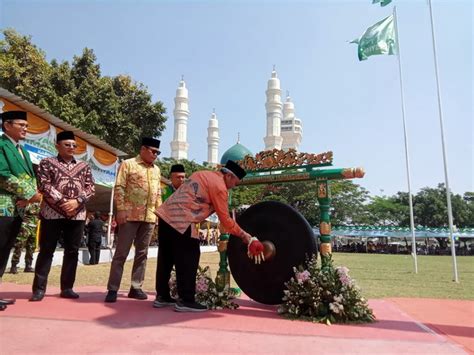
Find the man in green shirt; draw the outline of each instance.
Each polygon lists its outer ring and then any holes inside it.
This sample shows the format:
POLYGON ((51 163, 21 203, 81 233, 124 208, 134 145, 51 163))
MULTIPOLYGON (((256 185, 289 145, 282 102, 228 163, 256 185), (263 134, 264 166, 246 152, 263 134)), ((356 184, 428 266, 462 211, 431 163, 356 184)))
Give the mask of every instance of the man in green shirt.
POLYGON ((186 178, 185 169, 183 165, 179 164, 171 165, 169 180, 170 179, 169 183, 162 182, 161 186, 162 190, 162 203, 175 191, 182 185, 186 178))
MULTIPOLYGON (((9 257, 10 252, 15 242, 21 226, 25 207, 30 204, 41 201, 41 196, 37 191, 37 185, 32 163, 28 152, 19 144, 20 140, 25 140, 28 126, 27 117, 27 112, 23 111, 10 111, 1 113, 3 135, 0 138, 0 278, 3 276, 9 257)), ((4 300, 0 299, 0 311, 5 309, 8 304, 13 304, 15 300, 4 300)))

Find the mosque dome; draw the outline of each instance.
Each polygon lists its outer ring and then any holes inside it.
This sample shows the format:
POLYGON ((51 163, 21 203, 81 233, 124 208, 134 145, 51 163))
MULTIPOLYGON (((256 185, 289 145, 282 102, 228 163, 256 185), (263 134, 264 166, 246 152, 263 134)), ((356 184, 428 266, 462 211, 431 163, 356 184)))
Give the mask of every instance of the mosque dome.
POLYGON ((221 165, 225 165, 229 159, 230 160, 236 161, 241 160, 247 155, 253 155, 253 153, 247 148, 238 142, 238 143, 228 149, 222 156, 220 163, 221 165))

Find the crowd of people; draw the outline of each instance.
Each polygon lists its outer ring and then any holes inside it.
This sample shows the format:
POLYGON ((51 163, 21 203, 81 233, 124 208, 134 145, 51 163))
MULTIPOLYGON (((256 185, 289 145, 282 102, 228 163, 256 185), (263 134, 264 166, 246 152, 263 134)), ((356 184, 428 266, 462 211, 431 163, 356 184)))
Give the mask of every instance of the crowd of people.
MULTIPOLYGON (((394 241, 388 242, 376 240, 350 240, 342 238, 336 238, 333 243, 333 251, 337 252, 354 253, 365 253, 388 254, 412 254, 411 242, 404 238, 394 241)), ((427 240, 424 242, 416 242, 416 250, 418 255, 451 255, 451 247, 446 244, 443 248, 434 238, 431 240, 427 240)), ((455 247, 456 255, 465 256, 474 255, 474 243, 469 243, 457 243, 455 247)))
MULTIPOLYGON (((172 306, 179 312, 200 312, 208 309, 195 301, 195 284, 200 255, 200 241, 198 225, 216 211, 223 230, 240 238, 247 245, 249 257, 259 263, 263 258, 263 244, 241 228, 228 213, 228 190, 236 186, 245 175, 245 171, 236 163, 230 160, 219 171, 197 171, 187 179, 183 165, 178 164, 171 167, 170 184, 161 185, 161 172, 155 161, 160 153, 160 141, 150 137, 142 137, 139 155, 121 163, 117 174, 114 195, 117 229, 115 251, 110 269, 105 302, 116 302, 126 260, 133 243, 135 250, 130 289, 127 297, 142 300, 149 298, 142 288, 146 267, 148 248, 154 232, 158 227, 158 260, 156 274, 156 297, 152 307, 158 308, 172 306), (169 281, 173 266, 176 270, 178 298, 174 299, 170 296, 169 281)), ((42 159, 35 173, 28 151, 19 142, 27 137, 28 115, 26 111, 10 111, 1 113, 3 134, 0 138, 0 279, 5 272, 11 249, 18 243, 20 250, 28 239, 23 236, 21 231, 26 230, 34 231, 36 223, 28 218, 29 213, 39 220, 39 252, 33 270, 31 253, 26 264, 30 272, 35 271, 30 302, 41 302, 45 296, 52 261, 58 242, 62 240, 64 251, 60 279, 60 297, 74 299, 81 297, 74 290, 79 250, 87 228, 87 243, 91 256, 91 264, 98 263, 105 224, 99 212, 86 224, 86 204, 95 195, 95 183, 89 163, 75 159, 76 139, 73 131, 60 131, 56 137, 57 156, 42 159)), ((12 299, 0 299, 0 311, 15 303, 12 299)), ((12 265, 13 272, 18 264, 12 265)))

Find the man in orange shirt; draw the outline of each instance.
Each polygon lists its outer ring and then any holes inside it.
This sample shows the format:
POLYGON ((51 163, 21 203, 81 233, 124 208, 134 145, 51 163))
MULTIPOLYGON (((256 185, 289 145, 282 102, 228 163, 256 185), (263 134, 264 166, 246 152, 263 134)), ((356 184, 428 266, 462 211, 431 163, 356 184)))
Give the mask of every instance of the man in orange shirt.
POLYGON ((200 223, 213 213, 216 212, 223 227, 229 233, 241 238, 248 246, 249 256, 257 261, 261 260, 263 255, 263 246, 257 239, 246 232, 230 217, 228 207, 228 190, 236 186, 247 173, 236 163, 230 160, 220 171, 202 171, 196 172, 155 211, 160 219, 159 230, 159 248, 163 248, 161 255, 172 255, 172 263, 158 263, 157 278, 157 297, 153 306, 158 308, 175 304, 175 310, 181 312, 198 312, 205 311, 207 307, 195 302, 195 286, 197 270, 199 263, 200 253, 198 232, 193 228, 195 223, 200 223), (168 284, 173 263, 176 266, 177 285, 179 300, 172 300, 168 284))

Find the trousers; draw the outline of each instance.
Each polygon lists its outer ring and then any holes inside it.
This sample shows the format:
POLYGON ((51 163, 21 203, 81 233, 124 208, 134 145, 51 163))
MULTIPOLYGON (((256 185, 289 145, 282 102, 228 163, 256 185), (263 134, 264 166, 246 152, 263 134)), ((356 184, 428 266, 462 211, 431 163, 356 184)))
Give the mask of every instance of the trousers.
POLYGON ((21 227, 22 221, 21 217, 3 217, 3 215, 0 219, 0 278, 2 277, 5 271, 8 261, 10 252, 14 244, 18 234, 21 227))
POLYGON ((39 290, 46 291, 48 277, 51 267, 53 256, 59 239, 62 235, 64 242, 64 252, 60 280, 60 284, 61 290, 72 289, 75 281, 78 258, 78 252, 84 232, 85 221, 62 219, 41 219, 40 235, 39 239, 39 252, 35 266, 35 274, 32 287, 34 292, 39 290))
POLYGON ((166 298, 170 296, 169 282, 172 269, 174 264, 176 269, 177 289, 179 298, 186 302, 195 302, 195 296, 196 277, 200 256, 200 251, 199 240, 195 238, 191 238, 191 226, 182 234, 177 231, 162 219, 159 219, 159 225, 158 238, 159 242, 158 251, 158 258, 156 274, 156 290, 158 295, 166 298))
POLYGON ((118 291, 120 288, 124 265, 132 245, 133 244, 135 248, 135 255, 132 269, 131 282, 131 287, 137 289, 142 287, 145 274, 148 250, 148 248, 155 225, 154 223, 140 222, 126 222, 120 226, 118 233, 115 253, 112 260, 107 287, 108 291, 118 291))

